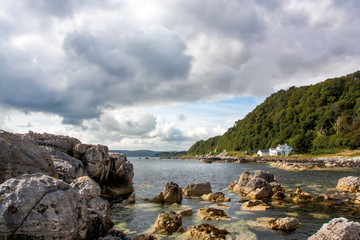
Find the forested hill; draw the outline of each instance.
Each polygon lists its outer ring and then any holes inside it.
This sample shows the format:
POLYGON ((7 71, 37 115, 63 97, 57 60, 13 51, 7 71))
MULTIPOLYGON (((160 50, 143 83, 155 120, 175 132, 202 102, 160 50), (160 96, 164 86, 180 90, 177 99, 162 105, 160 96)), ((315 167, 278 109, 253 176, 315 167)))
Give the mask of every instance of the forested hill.
POLYGON ((211 138, 205 141, 203 140, 197 142, 189 149, 188 154, 198 154, 219 153, 224 150, 231 151, 236 151, 265 149, 286 143, 294 147, 294 151, 298 153, 314 152, 329 149, 355 149, 360 147, 360 71, 339 78, 329 79, 323 82, 313 85, 301 87, 292 87, 287 90, 281 90, 268 97, 263 103, 259 105, 243 119, 236 122, 234 126, 227 131, 224 135, 211 138))

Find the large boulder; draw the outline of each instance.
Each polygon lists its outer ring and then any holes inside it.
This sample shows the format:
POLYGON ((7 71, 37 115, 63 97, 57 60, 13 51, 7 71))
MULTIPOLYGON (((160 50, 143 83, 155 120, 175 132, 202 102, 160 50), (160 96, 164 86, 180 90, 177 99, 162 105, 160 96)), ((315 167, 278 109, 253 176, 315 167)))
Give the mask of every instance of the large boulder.
POLYGON ((188 185, 183 191, 184 195, 189 196, 201 196, 205 194, 208 194, 212 192, 211 187, 211 186, 210 182, 206 182, 204 183, 200 183, 188 185))
POLYGON ((270 197, 271 193, 271 187, 267 181, 261 178, 252 178, 248 183, 244 189, 243 191, 244 195, 245 195, 251 198, 261 199, 270 197))
POLYGON ((35 133, 31 131, 29 131, 29 133, 24 135, 28 138, 32 140, 38 144, 38 145, 47 146, 54 148, 58 150, 66 153, 71 156, 73 155, 73 149, 75 145, 81 143, 78 139, 71 137, 67 136, 57 135, 45 133, 41 134, 42 133, 35 133))
POLYGON ((178 184, 172 182, 168 182, 164 187, 161 193, 153 199, 152 198, 151 202, 158 203, 180 203, 182 200, 182 191, 181 186, 180 188, 178 184))
POLYGON ((170 212, 160 212, 155 222, 155 224, 153 232, 156 233, 166 235, 179 231, 183 231, 182 227, 182 219, 181 215, 173 211, 168 211, 170 212))
POLYGON ((121 154, 111 156, 108 154, 108 150, 107 146, 101 145, 89 145, 82 159, 85 166, 85 169, 89 176, 95 180, 100 186, 102 190, 102 196, 106 198, 116 198, 132 193, 134 189, 132 181, 134 175, 134 171, 133 166, 127 159, 125 155, 121 154))
POLYGON ((276 191, 281 190, 281 186, 277 183, 273 174, 259 170, 258 169, 252 177, 249 172, 245 171, 241 174, 239 179, 234 181, 229 185, 228 189, 233 191, 238 192, 248 197, 253 198, 259 199, 268 198, 276 191))
POLYGON ((336 188, 343 191, 355 192, 360 191, 360 177, 350 176, 346 177, 344 177, 338 180, 338 184, 337 184, 336 188))
POLYGON ((71 184, 71 188, 72 187, 78 191, 88 202, 90 199, 100 197, 101 193, 101 191, 100 187, 94 180, 87 176, 83 176, 74 180, 71 184))
POLYGON ((360 238, 360 223, 351 221, 345 218, 334 218, 328 223, 323 225, 320 230, 309 238, 308 240, 359 240, 360 238))
POLYGON ((14 134, 0 130, 0 183, 2 183, 8 179, 19 176, 26 173, 33 173, 42 172, 50 176, 57 177, 57 172, 50 155, 48 151, 31 140, 19 134, 14 134))
POLYGON ((226 239, 226 236, 229 232, 225 229, 219 228, 212 225, 206 223, 202 223, 202 224, 195 226, 188 227, 188 232, 187 230, 186 237, 189 239, 197 240, 201 239, 208 240, 222 239, 226 239))
POLYGON ((28 173, 17 178, 13 178, 0 185, 0 198, 3 202, 0 206, 0 233, 8 235, 22 235, 36 237, 47 237, 73 239, 85 239, 87 235, 87 230, 88 212, 85 199, 67 183, 39 173, 29 175, 28 173))
POLYGON ((50 154, 57 171, 60 179, 68 183, 70 183, 77 178, 85 175, 85 172, 83 163, 79 160, 75 158, 70 156, 64 152, 58 151, 53 148, 49 147, 45 147, 45 148, 50 154))

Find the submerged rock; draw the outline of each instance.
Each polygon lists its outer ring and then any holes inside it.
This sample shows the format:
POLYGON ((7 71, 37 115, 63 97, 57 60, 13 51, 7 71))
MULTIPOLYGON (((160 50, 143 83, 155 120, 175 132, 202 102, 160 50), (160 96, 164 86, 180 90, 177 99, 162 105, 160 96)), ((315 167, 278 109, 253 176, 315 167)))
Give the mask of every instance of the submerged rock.
POLYGON ((152 198, 151 202, 158 203, 180 203, 182 200, 182 191, 181 186, 180 188, 178 184, 172 182, 168 182, 164 187, 161 193, 153 199, 152 198))
POLYGON ((179 231, 183 231, 182 227, 182 220, 181 215, 176 213, 177 212, 170 211, 168 212, 160 212, 155 222, 155 226, 153 232, 165 235, 168 235, 175 232, 179 231))
POLYGON ((220 192, 218 192, 214 193, 204 194, 202 197, 203 200, 214 202, 228 202, 232 199, 228 198, 225 198, 225 197, 224 193, 220 192))
POLYGON ((218 228, 212 225, 205 223, 195 226, 188 227, 188 232, 187 230, 186 236, 188 239, 199 240, 199 239, 206 240, 215 240, 226 239, 226 235, 229 233, 226 229, 218 228))
POLYGON ((201 196, 205 194, 212 193, 211 186, 210 182, 206 182, 204 183, 200 183, 188 185, 183 191, 184 195, 189 196, 201 196))
POLYGON ((154 235, 146 234, 142 234, 140 235, 139 235, 133 238, 133 240, 157 240, 159 239, 153 236, 154 235))
POLYGON ((225 220, 229 218, 228 214, 224 211, 224 210, 211 207, 207 207, 199 209, 198 214, 198 215, 201 219, 208 220, 225 220))
POLYGON ((337 184, 336 188, 343 191, 355 192, 360 191, 360 177, 348 176, 349 177, 344 177, 338 180, 338 184, 337 184))
POLYGON ((251 200, 242 204, 242 209, 246 210, 257 211, 262 211, 266 210, 271 207, 269 206, 260 200, 251 200))
POLYGON ((360 238, 360 223, 351 221, 345 218, 334 218, 328 223, 324 224, 318 232, 311 236, 308 240, 342 240, 346 239, 351 240, 359 240, 360 238))
POLYGON ((58 175, 54 164, 52 158, 47 150, 26 137, 22 135, 18 134, 14 134, 0 130, 0 183, 4 182, 8 179, 19 176, 23 174, 30 174, 34 173, 41 172, 50 176, 57 177, 58 175))
POLYGON ((297 218, 291 217, 288 217, 284 218, 278 218, 272 219, 269 221, 270 225, 271 228, 279 230, 294 230, 302 225, 298 220, 297 218))

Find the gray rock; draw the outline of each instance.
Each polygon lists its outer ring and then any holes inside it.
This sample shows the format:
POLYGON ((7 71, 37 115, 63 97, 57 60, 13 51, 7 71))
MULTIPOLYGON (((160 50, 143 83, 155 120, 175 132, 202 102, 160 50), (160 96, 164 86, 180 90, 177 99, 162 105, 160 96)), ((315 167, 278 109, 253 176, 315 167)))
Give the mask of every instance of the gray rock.
POLYGON ((52 147, 60 151, 62 151, 66 153, 71 156, 73 155, 73 149, 75 145, 81 143, 78 139, 71 137, 67 136, 57 135, 45 133, 41 134, 42 133, 35 133, 31 131, 29 131, 29 133, 24 135, 28 138, 32 140, 38 144, 39 145, 47 146, 52 147))
POLYGON ((182 191, 181 187, 178 186, 178 184, 172 182, 168 182, 164 187, 161 193, 152 200, 151 201, 151 202, 158 203, 180 203, 182 200, 182 191))
POLYGON ((88 224, 87 239, 95 239, 99 237, 100 233, 105 233, 110 230, 113 226, 114 224, 111 219, 111 217, 110 206, 108 202, 99 197, 95 197, 97 198, 92 198, 87 204, 88 209, 89 213, 88 224))
POLYGON ((71 183, 71 187, 75 188, 88 202, 90 199, 100 197, 101 193, 101 190, 99 185, 93 180, 89 177, 88 176, 85 176, 78 178, 71 183))
POLYGON ((244 189, 243 192, 246 196, 253 198, 260 199, 267 198, 270 196, 271 192, 271 187, 268 182, 261 178, 254 178, 250 180, 244 189))
POLYGON ((328 223, 323 225, 320 230, 309 238, 307 239, 310 240, 359 240, 360 238, 360 223, 351 221, 345 218, 334 218, 328 223))
POLYGON ((14 134, 0 130, 0 183, 2 183, 8 179, 19 176, 23 174, 29 173, 29 174, 33 173, 42 172, 50 176, 57 177, 57 172, 50 155, 47 150, 39 146, 31 140, 23 136, 24 135, 14 134))
POLYGON ((79 143, 75 145, 73 149, 73 156, 78 159, 82 160, 88 148, 89 148, 93 145, 87 144, 85 144, 79 143))
POLYGON ((64 153, 56 150, 50 147, 45 147, 45 149, 49 152, 52 157, 53 162, 59 175, 59 179, 60 179, 68 183, 70 183, 77 178, 85 175, 85 172, 83 163, 79 160, 64 153))
POLYGON ((270 224, 271 228, 281 230, 294 230, 297 228, 302 226, 302 225, 298 220, 297 218, 291 217, 287 217, 285 218, 278 218, 270 220, 270 224))
POLYGON ((0 185, 0 199, 4 200, 0 207, 0 232, 9 235, 22 235, 38 237, 48 237, 70 239, 85 239, 87 232, 87 225, 88 213, 85 200, 79 193, 64 182, 42 174, 38 173, 32 175, 26 174, 17 178, 13 178, 0 185))
POLYGON ((261 178, 268 182, 268 183, 275 182, 276 180, 275 176, 273 175, 275 174, 271 174, 271 173, 260 170, 256 170, 254 174, 254 178, 261 178))
POLYGON ((249 172, 245 171, 240 175, 240 176, 236 183, 235 183, 233 187, 233 191, 240 192, 240 193, 244 191, 245 188, 248 183, 252 178, 252 177, 249 172))
POLYGON ((206 182, 204 183, 200 183, 188 185, 183 191, 184 195, 189 196, 201 196, 205 194, 212 193, 211 186, 210 182, 206 182))

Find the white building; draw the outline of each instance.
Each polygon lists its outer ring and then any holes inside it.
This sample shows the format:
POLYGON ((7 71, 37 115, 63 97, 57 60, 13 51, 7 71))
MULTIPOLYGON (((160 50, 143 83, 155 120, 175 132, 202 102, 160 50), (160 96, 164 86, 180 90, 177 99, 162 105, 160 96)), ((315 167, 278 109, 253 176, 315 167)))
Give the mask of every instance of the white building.
POLYGON ((257 154, 259 155, 257 156, 269 156, 269 150, 258 150, 257 154))
POLYGON ((286 144, 284 145, 279 145, 275 148, 269 148, 269 150, 259 150, 258 153, 259 156, 272 156, 285 155, 289 155, 290 151, 294 148, 291 147, 286 144))

